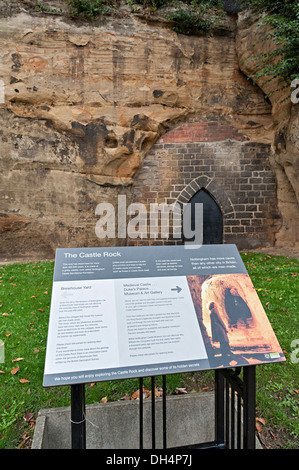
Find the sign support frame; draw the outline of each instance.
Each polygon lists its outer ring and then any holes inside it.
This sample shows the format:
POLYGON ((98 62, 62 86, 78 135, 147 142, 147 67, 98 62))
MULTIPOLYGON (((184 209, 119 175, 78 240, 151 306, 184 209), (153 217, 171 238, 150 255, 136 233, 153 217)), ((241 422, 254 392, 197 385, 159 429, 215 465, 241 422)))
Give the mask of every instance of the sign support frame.
MULTIPOLYGON (((214 419, 215 441, 181 447, 191 449, 226 449, 230 448, 235 449, 256 449, 255 422, 256 390, 256 365, 250 365, 243 368, 243 382, 239 377, 242 368, 230 369, 215 369, 215 415, 214 419), (237 431, 235 428, 235 394, 236 392, 238 405, 237 410, 237 431), (241 415, 241 399, 243 399, 243 426, 241 415), (243 439, 240 438, 243 433, 243 439)), ((73 384, 71 387, 71 449, 86 449, 86 418, 85 395, 85 384, 73 384)), ((151 389, 152 395, 151 399, 152 441, 152 449, 156 449, 155 390, 155 377, 151 376, 151 389)), ((140 378, 139 398, 140 402, 139 409, 139 449, 143 450, 143 378, 140 378)), ((163 425, 163 449, 167 449, 166 441, 166 375, 163 375, 162 421, 163 425)))
POLYGON ((86 418, 85 395, 85 384, 72 384, 71 387, 71 435, 72 449, 86 449, 86 418))

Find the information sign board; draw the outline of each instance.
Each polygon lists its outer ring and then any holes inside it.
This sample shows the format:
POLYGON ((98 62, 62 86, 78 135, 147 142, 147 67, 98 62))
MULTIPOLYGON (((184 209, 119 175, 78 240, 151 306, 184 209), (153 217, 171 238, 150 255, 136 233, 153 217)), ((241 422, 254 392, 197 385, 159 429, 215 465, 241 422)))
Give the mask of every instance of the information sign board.
POLYGON ((55 265, 43 386, 75 384, 127 378, 241 366, 285 360, 284 356, 238 251, 235 245, 218 245, 186 246, 167 246, 57 249, 55 265))

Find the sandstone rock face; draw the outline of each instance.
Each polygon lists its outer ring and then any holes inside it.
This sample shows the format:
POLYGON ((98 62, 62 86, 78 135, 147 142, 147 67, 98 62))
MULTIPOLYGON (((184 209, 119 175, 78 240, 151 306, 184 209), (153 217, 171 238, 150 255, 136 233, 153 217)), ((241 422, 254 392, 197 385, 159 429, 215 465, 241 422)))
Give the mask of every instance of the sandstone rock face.
MULTIPOLYGON (((263 77, 257 82, 264 91, 268 95, 272 105, 272 113, 275 131, 272 146, 272 163, 277 179, 277 196, 279 208, 282 216, 282 226, 276 238, 279 246, 299 246, 299 240, 298 230, 299 224, 299 104, 292 103, 290 98, 292 89, 282 89, 277 80, 266 81, 268 77, 263 77)), ((273 48, 273 42, 269 39, 265 41, 266 27, 258 27, 258 19, 247 14, 239 14, 238 25, 238 32, 236 38, 237 51, 241 70, 247 75, 252 75, 259 70, 259 60, 247 60, 252 57, 271 52, 273 48)))
POLYGON ((15 232, 13 231, 19 230, 25 227, 28 223, 28 222, 25 218, 12 215, 3 213, 0 213, 0 233, 2 233, 10 231, 15 232))
MULTIPOLYGON (((1 164, 0 187, 1 213, 10 218, 16 216, 20 222, 17 231, 15 221, 1 235, 0 258, 28 255, 51 258, 58 246, 86 246, 127 244, 124 238, 99 240, 95 232, 97 203, 108 202, 117 206, 117 195, 125 195, 130 204, 132 186, 148 152, 159 138, 185 121, 204 121, 212 118, 222 119, 249 143, 272 144, 277 133, 277 120, 262 91, 251 83, 240 70, 236 46, 237 25, 233 17, 227 17, 221 34, 210 37, 189 37, 175 34, 162 19, 150 22, 144 17, 133 15, 126 6, 117 17, 100 18, 91 22, 73 21, 65 15, 46 15, 39 11, 29 15, 25 2, 18 12, 11 11, 0 19, 0 77, 5 96, 0 105, 1 164)), ((289 182, 298 180, 292 153, 298 143, 294 136, 282 144, 280 155, 276 154, 272 164, 286 168, 288 159, 292 159, 287 171, 278 175, 289 182)), ((293 194, 283 191, 279 194, 282 213, 286 206, 294 208, 293 194)), ((295 116, 284 125, 292 136, 299 120, 295 116)))

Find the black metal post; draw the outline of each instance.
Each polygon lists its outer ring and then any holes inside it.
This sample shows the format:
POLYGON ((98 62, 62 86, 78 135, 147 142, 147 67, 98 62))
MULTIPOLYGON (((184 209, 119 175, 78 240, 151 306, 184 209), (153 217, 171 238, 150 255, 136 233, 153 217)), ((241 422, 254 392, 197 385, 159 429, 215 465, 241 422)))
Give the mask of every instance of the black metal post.
POLYGON ((139 436, 140 446, 139 444, 140 449, 143 449, 143 379, 144 378, 140 377, 139 382, 139 436))
POLYGON ((166 415, 166 391, 167 393, 166 386, 166 377, 164 374, 162 377, 162 381, 163 385, 162 386, 163 392, 162 399, 163 419, 163 449, 166 449, 167 447, 167 431, 166 422, 167 424, 166 415))
POLYGON ((231 448, 230 447, 230 424, 229 405, 229 389, 230 385, 229 378, 226 377, 225 380, 225 444, 227 449, 231 448))
POLYGON ((255 449, 255 418, 256 396, 256 373, 255 366, 248 366, 243 368, 244 394, 243 398, 244 404, 244 412, 243 443, 244 449, 255 449))
POLYGON ((231 398, 230 396, 231 401, 230 405, 231 421, 231 449, 234 449, 235 447, 235 391, 233 387, 231 387, 231 398))
POLYGON ((224 446, 224 377, 220 370, 215 370, 215 441, 217 446, 224 446))
POLYGON ((239 393, 237 395, 237 449, 241 449, 241 430, 242 414, 241 401, 241 397, 239 393))
POLYGON ((85 384, 72 384, 71 387, 71 435, 72 449, 86 449, 86 428, 85 405, 85 384))
POLYGON ((155 425, 155 376, 151 377, 151 403, 152 421, 152 449, 154 449, 156 448, 156 444, 155 425))

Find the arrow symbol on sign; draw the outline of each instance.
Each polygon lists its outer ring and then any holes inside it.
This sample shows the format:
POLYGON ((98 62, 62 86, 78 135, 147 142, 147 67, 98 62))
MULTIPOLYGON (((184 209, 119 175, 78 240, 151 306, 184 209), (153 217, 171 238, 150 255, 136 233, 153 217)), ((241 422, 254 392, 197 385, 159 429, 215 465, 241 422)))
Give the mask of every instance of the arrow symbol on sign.
POLYGON ((170 290, 174 291, 178 291, 176 292, 178 293, 183 289, 178 286, 175 287, 177 288, 173 288, 170 290))

